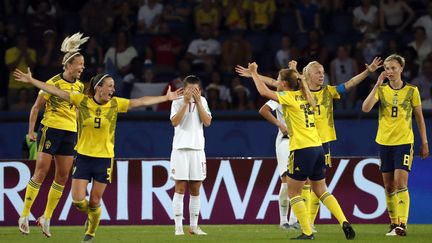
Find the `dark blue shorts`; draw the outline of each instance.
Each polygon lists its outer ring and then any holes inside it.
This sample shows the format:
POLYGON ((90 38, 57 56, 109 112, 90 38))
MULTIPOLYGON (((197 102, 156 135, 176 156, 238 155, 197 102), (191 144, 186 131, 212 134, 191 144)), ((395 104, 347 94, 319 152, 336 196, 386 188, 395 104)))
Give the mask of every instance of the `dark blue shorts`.
POLYGON ((84 179, 89 181, 94 180, 99 182, 107 184, 111 182, 112 178, 113 162, 113 158, 101 158, 91 157, 79 154, 77 154, 75 165, 72 174, 74 179, 84 179))
POLYGON ((38 148, 38 152, 43 152, 49 154, 54 155, 75 156, 75 150, 74 150, 77 138, 76 132, 67 131, 48 127, 41 124, 37 139, 38 148))
POLYGON ((413 144, 405 144, 401 145, 390 146, 384 145, 379 145, 379 152, 381 163, 380 169, 382 173, 392 172, 396 169, 401 169, 405 170, 409 172, 411 169, 413 157, 413 144))
POLYGON ((304 181, 308 178, 311 180, 316 181, 324 179, 326 170, 324 151, 322 145, 317 147, 312 147, 295 150, 291 151, 288 164, 288 176, 293 179, 300 181, 304 181))
POLYGON ((322 145, 324 152, 325 157, 325 161, 326 167, 327 165, 330 169, 332 167, 331 158, 330 146, 330 142, 326 142, 328 143, 323 143, 322 145))

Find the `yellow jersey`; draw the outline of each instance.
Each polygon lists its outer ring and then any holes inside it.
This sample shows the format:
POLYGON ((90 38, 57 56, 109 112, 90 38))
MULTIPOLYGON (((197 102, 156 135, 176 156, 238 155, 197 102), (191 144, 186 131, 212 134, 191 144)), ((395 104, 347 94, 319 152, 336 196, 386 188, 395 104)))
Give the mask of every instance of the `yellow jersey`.
MULTIPOLYGON (((59 96, 52 95, 41 90, 39 94, 43 95, 44 99, 46 100, 44 116, 41 122, 44 126, 57 129, 75 132, 77 132, 76 108, 68 102, 58 97, 59 96)), ((62 74, 58 74, 47 81, 46 83, 54 86, 60 89, 70 93, 84 93, 84 85, 81 81, 77 80, 73 82, 66 81, 62 76, 62 74)))
POLYGON ((410 144, 414 142, 414 137, 412 129, 412 116, 413 108, 421 105, 421 101, 418 89, 416 86, 404 82, 402 88, 397 90, 393 89, 388 83, 381 85, 375 95, 375 99, 379 100, 379 119, 378 130, 376 138, 376 143, 383 145, 393 145, 410 144))
MULTIPOLYGON (((4 58, 6 65, 8 65, 14 62, 18 59, 21 54, 21 50, 19 48, 15 47, 10 47, 12 48, 7 49, 5 53, 5 57, 4 58)), ((20 82, 15 80, 13 73, 13 69, 9 75, 9 79, 8 88, 12 89, 29 88, 33 88, 32 84, 20 82)), ((27 68, 29 67, 25 59, 26 58, 21 58, 19 62, 16 67, 18 69, 22 71, 23 72, 27 72, 27 68)), ((36 58, 37 56, 36 52, 33 48, 27 47, 28 57, 34 62, 36 62, 36 58)))
POLYGON ((322 142, 325 143, 336 140, 336 133, 334 124, 333 111, 333 99, 341 99, 340 95, 337 91, 336 86, 332 86, 326 85, 321 88, 320 90, 316 91, 311 91, 316 101, 315 116, 315 124, 322 142))
POLYGON ((262 2, 257 1, 253 1, 251 5, 251 11, 256 19, 253 20, 253 24, 262 25, 267 25, 270 23, 271 19, 269 14, 273 14, 276 10, 275 0, 266 0, 262 2))
POLYGON ((129 104, 129 100, 123 98, 113 97, 107 104, 101 105, 95 102, 93 98, 83 94, 71 93, 70 97, 71 103, 75 105, 79 112, 79 119, 78 123, 79 127, 78 132, 78 140, 76 148, 78 153, 83 155, 100 158, 114 158, 114 145, 116 122, 118 113, 127 112, 129 104))
POLYGON ((305 97, 302 95, 301 91, 281 91, 277 93, 279 102, 282 106, 283 115, 286 122, 288 132, 290 139, 290 151, 292 151, 304 148, 320 146, 322 145, 315 123, 314 112, 311 108, 305 97))

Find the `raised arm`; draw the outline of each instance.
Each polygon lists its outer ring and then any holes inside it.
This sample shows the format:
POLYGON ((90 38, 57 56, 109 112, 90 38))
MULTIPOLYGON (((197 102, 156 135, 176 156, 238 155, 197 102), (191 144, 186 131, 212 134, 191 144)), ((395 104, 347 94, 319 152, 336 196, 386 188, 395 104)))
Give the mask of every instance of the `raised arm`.
POLYGON ((414 108, 414 113, 416 121, 419 131, 421 140, 420 155, 421 158, 424 159, 429 156, 429 152, 427 136, 425 123, 422 111, 422 106, 420 105, 415 107, 414 108))
POLYGON ((36 139, 35 133, 34 132, 37 119, 39 111, 42 109, 46 102, 46 101, 43 96, 44 95, 38 95, 38 96, 34 104, 31 109, 29 119, 29 123, 28 132, 29 138, 31 141, 35 141, 36 139))
POLYGON ((260 94, 260 95, 276 101, 277 102, 278 102, 278 98, 276 94, 277 93, 273 91, 268 88, 261 79, 257 72, 258 65, 254 62, 254 63, 249 64, 249 70, 251 74, 258 91, 260 94))
POLYGON ((177 127, 175 126, 179 125, 184 116, 186 111, 190 104, 190 102, 192 95, 191 91, 188 88, 184 90, 184 94, 183 98, 184 102, 182 103, 180 108, 177 111, 177 112, 171 119, 172 126, 177 127))
POLYGON ((369 112, 377 102, 378 101, 375 97, 375 95, 378 90, 378 89, 382 84, 387 75, 385 71, 383 71, 378 78, 378 79, 372 90, 368 96, 364 101, 362 105, 362 111, 365 112, 369 112))
POLYGON ((348 91, 359 84, 360 83, 371 73, 375 72, 378 68, 382 67, 381 62, 382 64, 382 59, 379 57, 375 57, 371 63, 372 64, 365 64, 366 69, 364 71, 357 75, 353 77, 348 81, 345 83, 344 84, 346 90, 348 91))
POLYGON ((46 83, 33 78, 31 73, 30 68, 28 68, 28 72, 26 73, 23 72, 16 68, 13 74, 15 78, 15 80, 25 83, 29 83, 42 90, 46 92, 59 97, 68 102, 70 102, 70 95, 69 93, 58 88, 52 85, 46 84, 46 83))
POLYGON ((162 96, 145 96, 135 99, 131 99, 129 103, 129 109, 132 109, 137 107, 153 105, 178 98, 181 93, 182 93, 182 89, 177 90, 175 91, 171 91, 171 87, 169 85, 166 95, 162 96))
MULTIPOLYGON (((276 80, 270 77, 265 76, 258 74, 258 75, 263 82, 268 86, 276 88, 279 84, 279 81, 276 80)), ((243 66, 238 65, 235 67, 235 71, 242 77, 250 78, 252 77, 251 73, 248 68, 243 67, 243 66)))

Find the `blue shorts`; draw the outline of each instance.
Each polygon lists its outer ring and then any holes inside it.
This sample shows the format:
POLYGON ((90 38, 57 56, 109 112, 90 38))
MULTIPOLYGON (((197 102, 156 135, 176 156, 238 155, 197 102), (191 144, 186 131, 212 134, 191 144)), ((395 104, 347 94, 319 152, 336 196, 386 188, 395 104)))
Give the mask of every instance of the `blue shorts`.
POLYGON ((332 167, 331 158, 330 146, 330 142, 325 142, 327 143, 323 143, 322 145, 324 152, 325 157, 325 161, 326 167, 327 165, 330 169, 332 167))
POLYGON ((312 147, 295 150, 291 151, 288 164, 288 176, 293 179, 300 181, 304 181, 308 178, 311 180, 316 181, 324 179, 326 170, 324 151, 322 145, 317 147, 312 147))
POLYGON ((385 145, 379 145, 379 152, 381 163, 380 169, 382 173, 392 172, 396 169, 402 169, 410 172, 412 164, 413 156, 413 144, 404 144, 402 145, 389 146, 385 145))
POLYGON ((38 148, 38 152, 43 152, 51 155, 55 155, 74 156, 76 151, 74 150, 76 142, 77 136, 76 132, 74 132, 52 128, 42 125, 41 124, 37 139, 38 148))
POLYGON ((103 183, 107 184, 111 182, 112 178, 113 162, 113 158, 101 158, 91 157, 79 154, 77 154, 75 165, 72 174, 74 179, 84 179, 89 181, 94 180, 103 183))

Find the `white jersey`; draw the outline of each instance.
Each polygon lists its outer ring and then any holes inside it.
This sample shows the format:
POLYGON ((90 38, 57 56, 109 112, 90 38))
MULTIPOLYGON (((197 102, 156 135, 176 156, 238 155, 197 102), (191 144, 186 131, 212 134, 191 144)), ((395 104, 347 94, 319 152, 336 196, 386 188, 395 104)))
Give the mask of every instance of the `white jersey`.
MULTIPOLYGON (((178 125, 174 128, 173 149, 190 149, 199 150, 204 149, 205 145, 204 135, 203 128, 203 123, 200 118, 198 110, 194 101, 192 100, 189 105, 182 119, 178 125)), ((184 102, 184 98, 182 97, 177 99, 172 102, 171 110, 170 119, 175 116, 180 109, 184 102)), ((204 108, 207 113, 211 116, 211 113, 206 100, 204 97, 201 97, 201 101, 204 108)))
MULTIPOLYGON (((266 105, 270 107, 272 110, 276 112, 276 117, 278 121, 282 124, 286 125, 286 123, 283 114, 282 110, 282 106, 277 102, 273 100, 270 100, 266 102, 266 105)), ((278 131, 278 137, 282 137, 283 135, 279 128, 278 131)))

